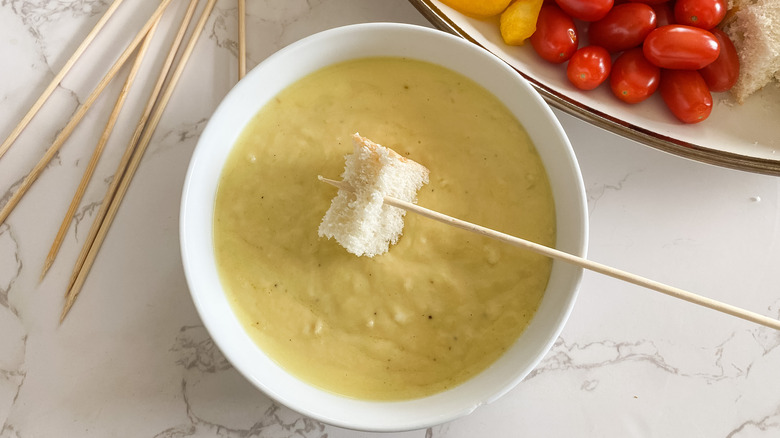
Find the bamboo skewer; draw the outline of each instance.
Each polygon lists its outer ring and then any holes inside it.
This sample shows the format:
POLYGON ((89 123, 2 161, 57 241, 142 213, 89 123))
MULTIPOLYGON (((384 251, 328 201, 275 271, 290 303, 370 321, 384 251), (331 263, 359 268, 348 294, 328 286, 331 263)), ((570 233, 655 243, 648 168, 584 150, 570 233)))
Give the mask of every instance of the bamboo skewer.
MULTIPOLYGON (((695 304, 768 327, 780 330, 780 321, 743 309, 652 280, 555 249, 458 219, 443 214, 414 204, 386 196, 384 203, 458 228, 494 239, 558 260, 643 287, 695 304)), ((346 182, 333 180, 318 176, 320 180, 339 188, 352 191, 352 187, 346 182)))
POLYGON ((159 73, 158 77, 135 129, 122 157, 110 185, 105 194, 99 210, 94 220, 73 268, 65 294, 67 296, 72 287, 81 269, 114 197, 123 175, 140 139, 147 122, 157 101, 174 60, 196 8, 199 0, 190 0, 190 4, 184 16, 159 73))
POLYGON ((56 75, 52 79, 52 80, 36 101, 0 146, 0 157, 2 157, 37 113, 73 66, 121 4, 123 0, 115 0, 100 19, 56 75))
POLYGON ((136 58, 121 90, 104 129, 99 139, 63 220, 44 263, 40 279, 42 280, 51 266, 58 252, 75 213, 82 199, 107 142, 111 135, 114 127, 139 70, 146 53, 149 47, 156 29, 160 21, 160 17, 152 26, 146 36, 143 43, 136 54, 136 58))
POLYGON ((238 79, 240 80, 246 75, 246 4, 245 0, 238 0, 238 79))
POLYGON ((69 289, 61 316, 61 322, 65 318, 75 301, 83 285, 105 237, 144 153, 149 144, 157 126, 191 54, 217 0, 208 0, 208 1, 172 74, 170 80, 157 103, 130 162, 110 206, 84 262, 73 284, 69 289))
POLYGON ((152 26, 162 14, 171 0, 162 0, 159 7, 124 51, 81 106, 72 117, 66 126, 57 136, 55 140, 41 159, 24 179, 21 185, 0 211, 0 224, 4 223, 14 208, 44 170, 46 166, 62 146, 90 108, 142 41, 152 26))

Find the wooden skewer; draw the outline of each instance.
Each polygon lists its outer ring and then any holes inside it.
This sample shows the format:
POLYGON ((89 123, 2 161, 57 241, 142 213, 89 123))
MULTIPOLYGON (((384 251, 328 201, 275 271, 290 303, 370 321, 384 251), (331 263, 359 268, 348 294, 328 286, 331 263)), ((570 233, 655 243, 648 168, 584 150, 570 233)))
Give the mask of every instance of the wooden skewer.
MULTIPOLYGON (((529 250, 533 252, 637 285, 692 303, 775 329, 780 330, 780 321, 746 310, 652 280, 555 249, 448 216, 438 212, 407 202, 386 196, 383 203, 400 208, 443 223, 529 250)), ((344 190, 353 190, 349 183, 329 179, 319 176, 320 180, 344 190)))
POLYGON ((40 279, 42 280, 51 266, 58 252, 75 213, 82 199, 107 142, 111 135, 114 127, 139 70, 146 53, 149 47, 156 29, 160 21, 159 17, 147 34, 143 43, 136 54, 136 58, 121 90, 104 129, 99 139, 63 220, 44 263, 40 279))
POLYGON ((143 134, 128 166, 124 173, 120 184, 115 195, 111 201, 110 206, 85 259, 72 285, 69 289, 66 298, 66 302, 61 315, 60 321, 64 320, 75 301, 83 285, 120 205, 138 166, 177 84, 191 54, 217 0, 208 0, 206 5, 175 68, 167 85, 154 109, 147 125, 144 129, 143 134))
POLYGON ((238 0, 238 76, 239 80, 245 76, 246 72, 246 4, 245 0, 238 0))
POLYGON ((121 4, 123 0, 115 0, 90 32, 52 80, 27 113, 0 146, 0 157, 2 157, 37 113, 73 66, 121 4))
POLYGON ((113 65, 63 129, 41 159, 24 179, 21 185, 0 211, 0 225, 4 222, 27 191, 42 173, 46 166, 69 137, 86 113, 139 45, 152 26, 161 15, 171 0, 162 0, 159 7, 113 65))
POLYGON ((82 267, 115 195, 124 173, 136 148, 145 127, 159 96, 174 60, 196 8, 198 0, 190 0, 190 4, 183 18, 179 28, 161 68, 154 86, 132 136, 127 146, 95 218, 76 261, 65 293, 66 298, 71 289, 82 267))

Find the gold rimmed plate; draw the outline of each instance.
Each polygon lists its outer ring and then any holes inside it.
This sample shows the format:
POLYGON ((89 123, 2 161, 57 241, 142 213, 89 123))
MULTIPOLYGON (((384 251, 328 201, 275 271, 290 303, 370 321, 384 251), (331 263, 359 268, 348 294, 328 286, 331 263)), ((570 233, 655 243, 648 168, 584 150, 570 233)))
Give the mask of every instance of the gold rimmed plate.
POLYGON ((539 58, 529 44, 521 46, 510 46, 503 43, 499 30, 498 18, 478 19, 468 17, 435 0, 409 0, 437 28, 464 38, 478 45, 505 61, 527 79, 550 105, 614 133, 654 148, 683 157, 719 166, 764 174, 780 176, 780 87, 770 85, 751 96, 741 105, 735 102, 728 93, 713 93, 714 108, 708 120, 694 125, 687 125, 680 122, 667 110, 658 93, 640 104, 628 105, 615 98, 606 83, 592 91, 583 92, 571 85, 566 78, 565 65, 553 65, 539 58))

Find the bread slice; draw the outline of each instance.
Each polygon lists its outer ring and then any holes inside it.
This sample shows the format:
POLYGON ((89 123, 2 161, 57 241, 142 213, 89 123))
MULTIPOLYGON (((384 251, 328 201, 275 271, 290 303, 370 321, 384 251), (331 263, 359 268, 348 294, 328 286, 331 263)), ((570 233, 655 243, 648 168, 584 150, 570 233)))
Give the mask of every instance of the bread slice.
POLYGON ((354 152, 346 156, 345 168, 342 179, 350 184, 355 191, 339 189, 337 196, 333 199, 318 229, 318 234, 322 237, 333 238, 349 252, 356 255, 372 257, 388 252, 390 244, 396 244, 402 233, 404 210, 383 204, 384 196, 389 196, 409 202, 416 202, 417 192, 423 185, 428 183, 429 171, 426 167, 370 140, 355 133, 353 137, 354 152))
POLYGON ((746 98, 774 80, 780 80, 780 0, 732 0, 730 12, 722 24, 723 31, 727 33, 736 47, 740 62, 740 76, 731 91, 733 96, 739 103, 743 103, 746 98))

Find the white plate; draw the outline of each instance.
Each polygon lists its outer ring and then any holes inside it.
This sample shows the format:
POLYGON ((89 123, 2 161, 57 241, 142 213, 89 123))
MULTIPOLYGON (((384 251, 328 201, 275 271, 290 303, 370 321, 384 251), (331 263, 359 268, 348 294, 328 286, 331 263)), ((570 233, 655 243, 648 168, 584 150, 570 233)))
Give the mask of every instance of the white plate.
POLYGON ((564 65, 552 65, 538 57, 529 44, 522 46, 510 46, 503 43, 498 26, 498 18, 481 20, 468 17, 435 0, 409 0, 436 27, 474 42, 505 61, 527 78, 549 104, 610 131, 652 147, 695 160, 731 168, 780 176, 780 87, 770 85, 748 98, 743 105, 735 104, 726 93, 714 93, 714 109, 709 118, 699 124, 687 125, 680 122, 671 115, 657 93, 646 101, 636 105, 625 104, 614 97, 608 87, 603 85, 594 91, 583 92, 573 87, 566 78, 564 65))

